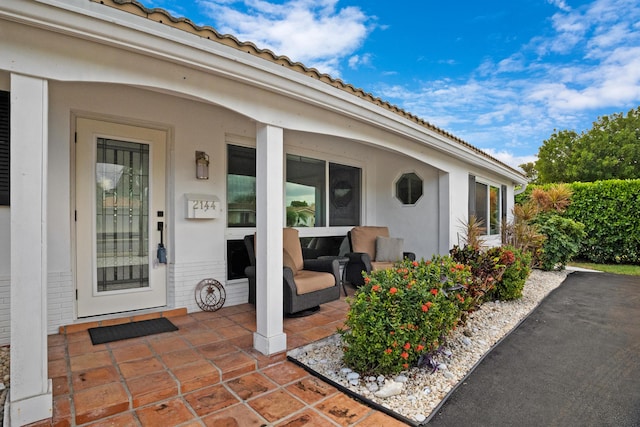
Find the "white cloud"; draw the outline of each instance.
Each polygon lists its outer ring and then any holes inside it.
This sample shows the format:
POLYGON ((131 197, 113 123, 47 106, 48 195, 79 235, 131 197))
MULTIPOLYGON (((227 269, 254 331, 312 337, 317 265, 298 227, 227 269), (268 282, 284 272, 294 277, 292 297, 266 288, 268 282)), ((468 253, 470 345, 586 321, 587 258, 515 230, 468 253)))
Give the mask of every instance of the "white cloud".
POLYGON ((282 4, 277 4, 259 0, 236 1, 232 0, 199 0, 199 4, 210 18, 216 23, 218 31, 231 34, 244 41, 251 41, 261 48, 267 48, 279 55, 286 55, 291 59, 319 69, 319 71, 332 74, 336 77, 340 75, 339 60, 353 55, 362 44, 371 29, 368 26, 369 17, 356 7, 337 8, 338 0, 291 0, 282 4), (238 9, 238 4, 244 5, 243 11, 238 9))
POLYGON ((533 155, 521 156, 517 156, 510 152, 505 150, 498 150, 491 148, 489 148, 484 150, 487 154, 514 168, 519 169, 519 165, 531 162, 535 162, 537 160, 537 156, 533 155))

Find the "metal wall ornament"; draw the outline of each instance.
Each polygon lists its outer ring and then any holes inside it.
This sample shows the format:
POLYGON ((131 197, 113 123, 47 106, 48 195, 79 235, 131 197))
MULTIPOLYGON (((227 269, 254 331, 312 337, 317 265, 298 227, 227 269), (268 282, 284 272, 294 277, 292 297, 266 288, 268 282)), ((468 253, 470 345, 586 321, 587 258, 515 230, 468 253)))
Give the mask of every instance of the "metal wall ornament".
POLYGON ((226 298, 226 292, 222 284, 218 281, 214 279, 208 278, 209 279, 204 279, 197 284, 195 291, 195 299, 197 304, 201 310, 211 312, 216 311, 224 305, 226 298))

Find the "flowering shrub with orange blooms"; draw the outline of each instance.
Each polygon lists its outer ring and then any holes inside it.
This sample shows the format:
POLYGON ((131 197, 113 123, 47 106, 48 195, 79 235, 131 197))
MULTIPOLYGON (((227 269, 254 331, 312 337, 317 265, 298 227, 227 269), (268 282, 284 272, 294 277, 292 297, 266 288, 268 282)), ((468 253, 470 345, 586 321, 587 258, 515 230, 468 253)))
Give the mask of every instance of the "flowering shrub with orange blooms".
POLYGON ((447 257, 436 256, 429 260, 414 261, 406 260, 396 264, 392 269, 377 271, 365 276, 365 283, 348 302, 350 306, 344 330, 340 330, 344 347, 344 363, 359 373, 372 375, 397 373, 416 365, 422 356, 439 348, 442 341, 457 324, 463 311, 469 308, 471 300, 465 291, 471 280, 470 268, 447 257))

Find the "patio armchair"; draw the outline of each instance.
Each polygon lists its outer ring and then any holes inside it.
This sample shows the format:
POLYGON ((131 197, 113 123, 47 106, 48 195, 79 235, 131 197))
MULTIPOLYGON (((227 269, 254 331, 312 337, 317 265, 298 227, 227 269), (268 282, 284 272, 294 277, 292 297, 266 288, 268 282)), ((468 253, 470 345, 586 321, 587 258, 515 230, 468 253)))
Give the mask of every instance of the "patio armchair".
MULTIPOLYGON (((297 230, 292 228, 284 228, 283 233, 283 310, 286 315, 299 316, 311 313, 318 310, 321 304, 340 299, 340 287, 339 264, 337 260, 303 259, 302 249, 297 230)), ((244 270, 249 280, 249 302, 255 305, 256 301, 256 270, 255 235, 248 235, 243 238, 249 255, 251 265, 244 270)))
POLYGON ((351 251, 344 255, 350 259, 346 266, 346 270, 345 275, 346 281, 357 287, 364 284, 363 272, 369 274, 373 271, 390 268, 397 262, 407 258, 411 260, 415 260, 415 254, 412 252, 407 252, 403 251, 403 239, 389 237, 388 227, 368 226, 356 226, 347 235, 351 251))

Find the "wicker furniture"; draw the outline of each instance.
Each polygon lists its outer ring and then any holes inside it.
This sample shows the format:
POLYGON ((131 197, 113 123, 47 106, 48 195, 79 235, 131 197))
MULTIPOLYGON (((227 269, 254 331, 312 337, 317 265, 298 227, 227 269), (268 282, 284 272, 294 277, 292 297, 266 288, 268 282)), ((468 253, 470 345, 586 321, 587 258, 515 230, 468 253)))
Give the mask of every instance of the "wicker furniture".
POLYGON ((404 252, 402 249, 403 239, 390 238, 389 234, 388 227, 370 226, 356 226, 347 235, 350 245, 351 251, 345 255, 349 258, 345 275, 348 282, 355 286, 360 286, 365 283, 362 274, 363 271, 368 274, 373 271, 390 268, 397 262, 405 258, 415 260, 415 254, 411 252, 404 252), (385 257, 381 256, 384 251, 385 257))
MULTIPOLYGON (((340 295, 339 286, 340 282, 339 263, 336 259, 326 260, 313 259, 304 260, 302 256, 302 249, 297 230, 286 227, 283 231, 283 304, 284 313, 288 315, 298 315, 302 313, 318 311, 320 304, 339 299, 340 295)), ((254 244, 256 235, 247 235, 244 239, 251 265, 244 270, 249 280, 249 303, 256 304, 256 258, 254 244)))

